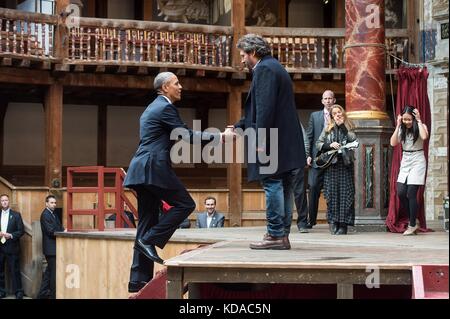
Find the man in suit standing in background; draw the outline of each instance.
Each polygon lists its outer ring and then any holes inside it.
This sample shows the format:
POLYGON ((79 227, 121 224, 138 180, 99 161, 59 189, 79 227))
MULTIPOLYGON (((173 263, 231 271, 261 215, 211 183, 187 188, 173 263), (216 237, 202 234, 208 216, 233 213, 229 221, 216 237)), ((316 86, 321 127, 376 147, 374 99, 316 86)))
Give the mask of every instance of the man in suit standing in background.
POLYGON ((22 218, 19 212, 16 212, 9 208, 9 196, 3 193, 0 197, 1 206, 2 210, 1 215, 0 240, 0 298, 6 298, 5 281, 5 262, 7 262, 12 281, 12 286, 16 299, 23 299, 23 292, 20 269, 20 238, 24 233, 24 227, 22 218))
POLYGON ((330 119, 330 110, 336 101, 333 90, 325 90, 322 97, 323 110, 314 112, 310 116, 306 133, 309 141, 309 149, 305 152, 310 155, 307 158, 307 164, 311 167, 308 173, 309 195, 309 214, 308 221, 306 228, 311 228, 316 225, 317 219, 318 205, 321 191, 323 187, 323 170, 317 167, 313 160, 317 155, 318 151, 316 147, 316 142, 320 136, 324 128, 328 123, 330 119))
POLYGON ((197 215, 197 219, 196 224, 197 228, 220 228, 224 226, 225 216, 222 214, 216 211, 215 206, 216 208, 216 200, 213 196, 208 196, 205 200, 205 205, 206 211, 197 215))
POLYGON ((163 264, 163 260, 157 255, 156 246, 162 249, 179 226, 192 212, 195 208, 195 202, 177 176, 171 166, 170 151, 175 142, 170 136, 176 130, 182 130, 184 134, 182 139, 191 142, 205 140, 213 140, 219 143, 222 138, 222 134, 193 131, 181 120, 178 110, 173 103, 181 100, 181 91, 182 87, 176 75, 171 72, 162 72, 155 77, 153 85, 158 94, 156 98, 146 109, 140 117, 140 140, 138 148, 130 163, 128 171, 123 185, 137 192, 138 212, 138 223, 128 292, 138 292, 153 276, 153 262, 163 264), (162 200, 171 206, 168 213, 159 218, 159 208, 162 200))
POLYGON ((47 195, 45 202, 46 207, 41 214, 40 220, 42 235, 42 243, 43 253, 47 262, 47 267, 43 275, 41 286, 38 295, 38 299, 56 299, 56 241, 55 232, 62 232, 64 229, 59 218, 55 213, 56 203, 56 197, 52 195, 47 195))

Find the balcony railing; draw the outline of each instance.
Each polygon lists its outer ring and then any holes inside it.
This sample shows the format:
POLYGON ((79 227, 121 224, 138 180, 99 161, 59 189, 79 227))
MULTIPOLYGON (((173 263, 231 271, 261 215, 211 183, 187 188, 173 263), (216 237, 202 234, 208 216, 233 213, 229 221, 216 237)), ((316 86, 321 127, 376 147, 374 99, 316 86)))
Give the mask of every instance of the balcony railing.
MULTIPOLYGON (((0 56, 6 56, 42 59, 57 59, 68 65, 124 65, 156 67, 174 67, 222 71, 234 72, 232 57, 233 27, 125 20, 88 18, 80 18, 78 26, 68 29, 62 24, 58 24, 58 16, 24 12, 0 8, 0 56), (61 44, 54 41, 58 28, 64 28, 61 44), (56 50, 55 46, 61 46, 62 50, 56 50)), ((287 69, 291 73, 345 73, 344 47, 345 43, 345 30, 341 28, 280 28, 246 27, 246 33, 255 33, 263 35, 271 45, 273 54, 287 69)), ((404 60, 408 60, 409 44, 407 29, 386 30, 386 51, 404 60)), ((398 68, 398 62, 388 58, 386 65, 387 70, 398 68)))
POLYGON ((41 59, 51 59, 55 58, 54 53, 54 35, 56 30, 57 20, 57 16, 36 13, 32 13, 6 9, 0 9, 0 55, 10 54, 12 56, 41 59))

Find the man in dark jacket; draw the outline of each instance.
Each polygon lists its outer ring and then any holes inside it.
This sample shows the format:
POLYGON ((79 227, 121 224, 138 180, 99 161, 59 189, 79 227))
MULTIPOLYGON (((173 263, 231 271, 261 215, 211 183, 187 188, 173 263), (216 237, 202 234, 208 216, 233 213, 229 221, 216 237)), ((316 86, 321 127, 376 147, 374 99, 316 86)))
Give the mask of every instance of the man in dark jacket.
POLYGON ((52 195, 47 195, 45 203, 46 207, 42 212, 40 220, 42 235, 42 243, 43 253, 47 262, 47 267, 43 275, 41 286, 38 295, 39 299, 56 299, 56 241, 55 232, 62 232, 64 229, 59 218, 55 213, 56 203, 56 198, 52 195))
POLYGON ((266 200, 267 233, 260 242, 250 244, 251 249, 290 249, 289 236, 292 219, 292 184, 296 169, 305 167, 306 161, 303 136, 296 108, 291 78, 283 66, 274 58, 270 54, 270 47, 266 40, 259 35, 249 34, 239 39, 237 47, 240 51, 242 62, 252 71, 253 77, 250 89, 245 103, 244 116, 234 127, 236 133, 238 128, 243 130, 252 129, 256 131, 256 139, 248 139, 248 161, 247 168, 249 181, 259 180, 265 190, 266 200), (250 158, 257 159, 252 164, 250 158), (265 157, 271 157, 268 162, 265 157))
POLYGON ((7 262, 12 281, 12 287, 16 297, 16 299, 23 299, 23 293, 20 270, 20 238, 24 233, 24 227, 22 218, 19 212, 16 212, 9 208, 9 196, 5 194, 0 195, 1 209, 2 207, 1 215, 0 238, 0 298, 6 297, 5 284, 5 262, 7 262))
POLYGON ((134 189, 137 194, 139 223, 137 229, 130 279, 128 288, 129 292, 137 292, 153 277, 153 262, 163 263, 156 250, 156 246, 162 249, 179 226, 191 213, 195 208, 195 203, 175 173, 171 166, 170 150, 175 141, 171 138, 181 136, 175 132, 186 133, 181 135, 183 139, 190 142, 205 140, 213 140, 219 143, 222 138, 221 134, 202 133, 190 130, 180 118, 177 108, 173 104, 181 99, 181 91, 182 87, 176 75, 170 72, 161 72, 154 78, 154 88, 158 91, 158 96, 146 109, 140 118, 140 141, 137 151, 132 159, 123 186, 134 189), (166 215, 159 219, 159 207, 162 200, 172 206, 166 215))

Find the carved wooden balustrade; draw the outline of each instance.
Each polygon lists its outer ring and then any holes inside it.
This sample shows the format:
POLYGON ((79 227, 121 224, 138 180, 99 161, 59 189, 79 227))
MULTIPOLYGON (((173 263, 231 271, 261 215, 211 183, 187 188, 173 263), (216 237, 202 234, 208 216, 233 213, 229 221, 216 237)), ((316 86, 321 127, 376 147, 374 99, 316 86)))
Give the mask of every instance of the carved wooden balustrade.
MULTIPOLYGON (((58 60, 67 65, 104 65, 158 67, 174 67, 233 72, 232 47, 233 27, 126 20, 87 18, 80 18, 77 26, 69 29, 63 24, 58 24, 58 16, 24 12, 0 8, 0 56, 16 58, 58 60), (55 41, 57 34, 61 34, 60 41, 55 41)), ((272 47, 272 53, 287 69, 291 73, 345 73, 344 47, 345 43, 345 30, 341 28, 284 28, 246 27, 246 32, 261 34, 268 40, 272 47)), ((386 52, 408 61, 409 43, 409 36, 406 29, 386 30, 386 52)), ((397 69, 399 61, 387 56, 386 70, 397 69)))
POLYGON ((9 54, 12 57, 23 57, 37 59, 50 59, 55 58, 54 51, 54 37, 58 18, 54 16, 44 14, 24 12, 15 10, 3 9, 0 9, 0 54, 4 56, 9 54))
POLYGON ((232 27, 208 26, 182 24, 106 19, 81 18, 79 26, 70 29, 67 38, 68 42, 67 59, 69 63, 96 63, 96 62, 113 64, 159 66, 166 64, 178 65, 185 67, 231 68, 232 27))
MULTIPOLYGON (((341 28, 326 29, 312 28, 278 28, 246 27, 247 33, 254 33, 259 34, 265 37, 272 47, 272 55, 280 61, 287 69, 291 73, 345 73, 345 61, 344 57, 345 35, 345 29, 341 28)), ((386 39, 385 43, 387 52, 407 61, 409 48, 408 34, 406 29, 386 30, 386 39)), ((396 69, 398 66, 398 62, 389 57, 386 64, 386 69, 396 69)))

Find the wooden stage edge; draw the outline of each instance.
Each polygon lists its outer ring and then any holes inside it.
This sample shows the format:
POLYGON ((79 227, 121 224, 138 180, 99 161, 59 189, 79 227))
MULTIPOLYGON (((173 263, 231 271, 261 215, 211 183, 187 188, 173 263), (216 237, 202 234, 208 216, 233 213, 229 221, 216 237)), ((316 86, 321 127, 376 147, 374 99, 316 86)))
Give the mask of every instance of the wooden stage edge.
MULTIPOLYGON (((449 257, 449 234, 437 228, 435 232, 420 233, 416 236, 407 236, 386 232, 351 232, 347 235, 342 236, 330 235, 327 225, 317 225, 308 233, 300 233, 292 226, 290 238, 292 250, 250 250, 249 242, 260 240, 265 232, 265 227, 220 228, 216 229, 178 229, 164 250, 158 251, 165 262, 164 266, 155 266, 155 272, 167 266, 167 298, 183 298, 183 287, 189 283, 189 298, 196 298, 197 294, 193 288, 203 283, 308 284, 335 284, 337 288, 337 298, 353 298, 353 285, 366 284, 369 276, 381 285, 412 285, 412 266, 417 265, 448 265, 449 257), (194 249, 185 253, 181 252, 194 249)), ((135 230, 115 230, 100 232, 81 232, 61 233, 57 235, 57 298, 128 298, 127 286, 135 234, 135 230), (70 265, 78 267, 78 287, 68 287, 67 283, 68 269, 70 265)))

